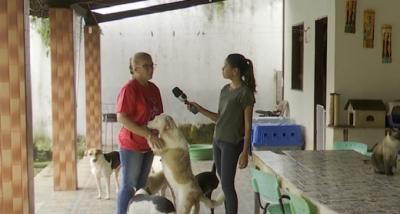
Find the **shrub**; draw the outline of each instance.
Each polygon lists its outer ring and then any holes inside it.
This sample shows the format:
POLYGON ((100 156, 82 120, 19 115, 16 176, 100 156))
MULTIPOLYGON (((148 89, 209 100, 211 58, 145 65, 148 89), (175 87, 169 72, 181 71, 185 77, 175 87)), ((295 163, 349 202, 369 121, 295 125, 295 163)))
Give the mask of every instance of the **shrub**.
POLYGON ((81 135, 78 135, 77 138, 76 142, 76 146, 77 156, 78 160, 82 158, 83 158, 86 147, 85 136, 81 135))
POLYGON ((197 125, 193 124, 185 124, 179 125, 179 128, 190 144, 211 144, 212 142, 215 124, 213 123, 209 123, 211 124, 201 124, 197 125))
POLYGON ((33 147, 34 156, 34 160, 38 162, 48 161, 52 159, 52 145, 50 137, 49 137, 43 133, 36 133, 33 138, 34 148, 33 147))
MULTIPOLYGON (((34 161, 36 162, 40 162, 51 161, 52 159, 52 143, 51 138, 42 133, 36 133, 34 136, 33 140, 34 146, 34 161)), ((81 135, 78 135, 76 141, 76 150, 78 159, 81 159, 84 155, 85 150, 86 146, 85 141, 85 137, 81 135)))

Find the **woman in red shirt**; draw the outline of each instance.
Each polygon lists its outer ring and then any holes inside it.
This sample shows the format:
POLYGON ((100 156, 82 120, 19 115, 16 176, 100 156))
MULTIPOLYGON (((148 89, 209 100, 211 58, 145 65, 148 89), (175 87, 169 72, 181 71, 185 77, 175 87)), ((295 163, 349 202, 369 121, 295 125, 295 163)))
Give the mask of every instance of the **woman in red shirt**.
POLYGON ((151 56, 147 53, 139 52, 134 55, 130 60, 130 71, 132 75, 132 79, 127 82, 122 88, 119 93, 117 100, 116 110, 117 114, 117 119, 123 126, 119 133, 119 138, 120 154, 122 173, 122 180, 117 202, 117 214, 126 214, 130 201, 137 190, 144 186, 151 168, 153 157, 153 153, 150 148, 148 143, 152 143, 153 147, 158 148, 162 147, 163 143, 156 134, 146 127, 148 121, 152 120, 155 116, 161 114, 163 110, 162 102, 159 89, 155 84, 149 81, 152 78, 154 66, 151 56))

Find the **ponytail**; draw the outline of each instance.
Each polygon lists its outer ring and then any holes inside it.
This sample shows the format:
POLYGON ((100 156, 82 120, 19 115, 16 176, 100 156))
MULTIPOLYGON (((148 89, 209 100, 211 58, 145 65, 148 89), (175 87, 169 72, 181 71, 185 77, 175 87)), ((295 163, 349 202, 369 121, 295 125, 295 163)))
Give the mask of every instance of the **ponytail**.
POLYGON ((244 82, 255 94, 256 90, 256 84, 254 75, 253 64, 251 60, 249 59, 245 59, 246 61, 247 66, 247 70, 243 72, 244 80, 244 82))

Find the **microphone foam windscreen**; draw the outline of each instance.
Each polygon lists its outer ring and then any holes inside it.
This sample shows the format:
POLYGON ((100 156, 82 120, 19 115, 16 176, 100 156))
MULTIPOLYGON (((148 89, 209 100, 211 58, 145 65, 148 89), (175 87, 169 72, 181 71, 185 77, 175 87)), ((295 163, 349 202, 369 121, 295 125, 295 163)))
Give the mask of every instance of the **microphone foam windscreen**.
POLYGON ((174 87, 172 91, 175 97, 178 97, 182 95, 183 93, 178 87, 174 87))

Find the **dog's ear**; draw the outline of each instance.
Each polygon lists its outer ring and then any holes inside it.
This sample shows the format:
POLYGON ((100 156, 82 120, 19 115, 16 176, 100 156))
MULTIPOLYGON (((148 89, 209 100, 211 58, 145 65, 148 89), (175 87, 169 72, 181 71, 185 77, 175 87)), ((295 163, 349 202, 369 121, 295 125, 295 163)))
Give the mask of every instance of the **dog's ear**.
POLYGON ((98 149, 96 149, 96 153, 95 154, 97 155, 102 154, 102 150, 98 149))
POLYGON ((164 130, 167 130, 177 128, 177 126, 172 117, 170 116, 166 116, 165 121, 165 125, 164 130))

